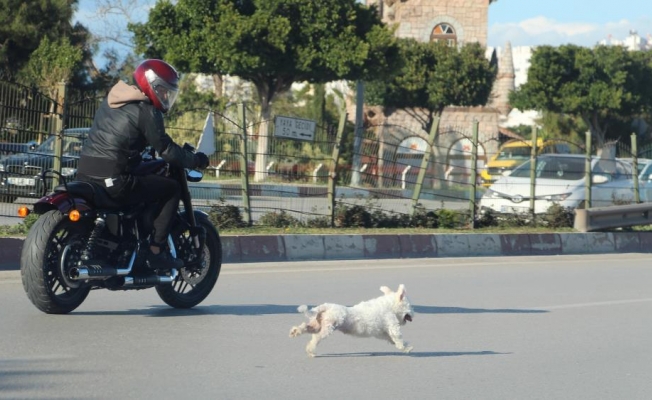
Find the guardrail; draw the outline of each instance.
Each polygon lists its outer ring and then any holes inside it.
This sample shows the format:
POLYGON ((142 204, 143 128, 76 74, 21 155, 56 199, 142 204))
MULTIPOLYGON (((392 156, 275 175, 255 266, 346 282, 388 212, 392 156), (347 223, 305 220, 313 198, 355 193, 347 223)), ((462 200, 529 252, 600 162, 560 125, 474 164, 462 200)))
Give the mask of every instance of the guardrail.
POLYGON ((632 204, 617 206, 601 207, 575 210, 574 228, 580 232, 586 232, 597 231, 602 229, 640 225, 647 225, 652 224, 652 203, 643 203, 639 204, 632 204))

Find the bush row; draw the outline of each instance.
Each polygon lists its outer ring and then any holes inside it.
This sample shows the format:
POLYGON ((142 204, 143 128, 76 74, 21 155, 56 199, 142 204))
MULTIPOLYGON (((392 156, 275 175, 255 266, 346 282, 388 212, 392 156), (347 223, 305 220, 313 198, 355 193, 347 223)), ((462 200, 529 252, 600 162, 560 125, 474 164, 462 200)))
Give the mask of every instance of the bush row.
MULTIPOLYGON (((461 229, 470 228, 472 223, 469 212, 448 209, 428 210, 419 205, 414 214, 389 213, 376 209, 372 206, 350 205, 338 202, 335 211, 332 228, 400 228, 461 229)), ((472 224, 477 228, 542 226, 553 229, 562 228, 572 228, 574 221, 574 213, 572 209, 565 208, 554 204, 545 215, 534 217, 530 214, 496 215, 490 212, 481 213, 472 224)), ((303 221, 282 210, 268 212, 257 221, 256 225, 278 228, 331 228, 331 222, 329 216, 320 216, 303 221)), ((209 217, 212 223, 219 229, 242 228, 246 226, 238 207, 231 205, 220 204, 211 206, 209 217)))
MULTIPOLYGON (((370 206, 354 205, 349 205, 339 202, 336 207, 333 224, 335 228, 400 228, 459 229, 470 228, 471 223, 469 213, 445 209, 429 210, 419 206, 413 215, 383 212, 370 206)), ((507 227, 534 227, 541 226, 553 229, 562 228, 572 228, 574 221, 574 211, 554 204, 546 215, 534 217, 524 214, 502 215, 498 216, 492 213, 484 213, 478 216, 474 223, 476 228, 507 227)), ((329 216, 320 216, 303 221, 282 210, 269 212, 261 216, 255 225, 277 228, 331 228, 331 222, 329 216)), ((211 206, 208 213, 210 221, 220 230, 242 228, 246 226, 239 208, 235 206, 221 203, 211 206)), ((26 235, 28 230, 38 218, 38 214, 31 214, 19 224, 8 226, 0 226, 0 235, 26 235)))

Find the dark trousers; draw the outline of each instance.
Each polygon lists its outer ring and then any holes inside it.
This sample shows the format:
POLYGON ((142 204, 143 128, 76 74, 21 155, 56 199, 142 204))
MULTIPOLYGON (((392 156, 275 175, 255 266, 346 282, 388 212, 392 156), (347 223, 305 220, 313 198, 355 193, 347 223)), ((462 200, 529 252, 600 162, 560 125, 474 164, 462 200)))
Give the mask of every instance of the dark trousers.
POLYGON ((171 227, 170 225, 179 205, 180 197, 180 186, 176 181, 159 175, 146 175, 142 176, 134 176, 134 183, 129 192, 125 193, 126 200, 130 204, 150 203, 153 208, 153 212, 154 218, 152 235, 154 244, 161 245, 165 244, 171 227))
POLYGON ((124 205, 147 204, 147 210, 153 216, 152 231, 153 244, 161 246, 165 244, 171 227, 170 225, 179 205, 181 189, 177 181, 158 175, 123 175, 113 181, 111 186, 107 188, 102 179, 79 179, 83 180, 90 180, 104 186, 105 191, 117 202, 124 205))

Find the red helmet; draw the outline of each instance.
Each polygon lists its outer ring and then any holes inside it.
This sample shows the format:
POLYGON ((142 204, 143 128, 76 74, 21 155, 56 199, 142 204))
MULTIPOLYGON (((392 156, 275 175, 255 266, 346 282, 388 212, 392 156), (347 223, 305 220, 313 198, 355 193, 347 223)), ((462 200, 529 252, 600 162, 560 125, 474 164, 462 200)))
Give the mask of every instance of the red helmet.
POLYGON ((136 83, 140 89, 150 100, 155 107, 164 113, 170 110, 177 97, 179 86, 179 75, 173 67, 164 61, 155 59, 149 59, 142 62, 136 69, 133 75, 136 83))

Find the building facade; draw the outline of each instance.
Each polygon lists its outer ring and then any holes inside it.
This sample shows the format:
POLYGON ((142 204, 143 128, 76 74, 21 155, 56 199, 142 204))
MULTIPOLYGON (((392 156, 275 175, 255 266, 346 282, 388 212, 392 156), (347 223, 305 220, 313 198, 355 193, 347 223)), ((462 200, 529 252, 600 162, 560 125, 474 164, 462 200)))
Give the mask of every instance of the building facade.
MULTIPOLYGON (((396 35, 403 38, 412 38, 421 42, 444 41, 453 46, 461 46, 467 43, 477 42, 486 47, 488 28, 488 11, 492 0, 367 0, 367 5, 374 5, 378 8, 384 22, 390 25, 397 25, 396 35)), ((479 167, 483 166, 485 160, 498 150, 501 135, 500 122, 506 120, 511 110, 508 100, 509 93, 515 89, 515 73, 511 47, 509 43, 499 52, 494 49, 487 49, 487 57, 497 64, 497 75, 490 101, 483 107, 447 107, 443 113, 441 119, 436 154, 446 157, 446 165, 470 169, 470 154, 471 142, 469 138, 474 120, 479 122, 479 167)), ((411 115, 400 110, 386 116, 377 109, 368 109, 365 113, 367 125, 379 125, 383 124, 405 127, 403 140, 415 140, 408 137, 414 135, 425 139, 427 132, 423 131, 422 124, 411 115)))

